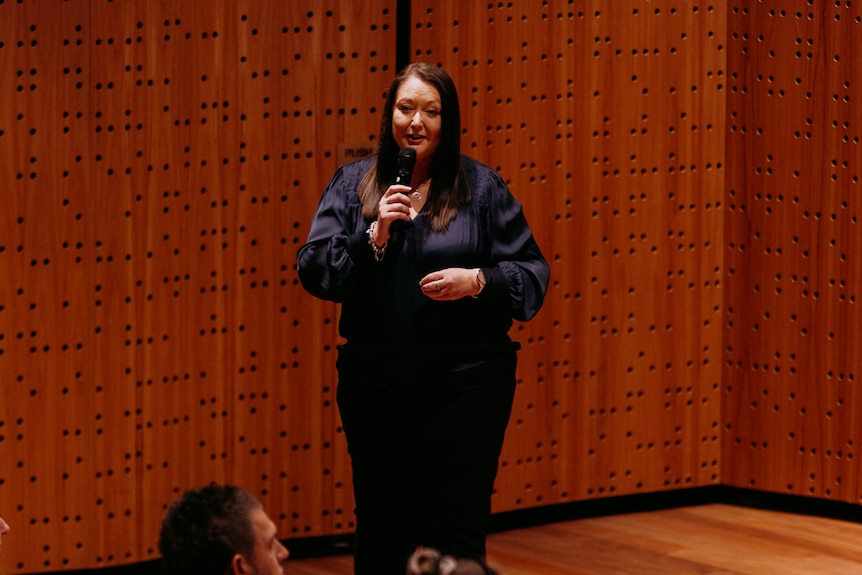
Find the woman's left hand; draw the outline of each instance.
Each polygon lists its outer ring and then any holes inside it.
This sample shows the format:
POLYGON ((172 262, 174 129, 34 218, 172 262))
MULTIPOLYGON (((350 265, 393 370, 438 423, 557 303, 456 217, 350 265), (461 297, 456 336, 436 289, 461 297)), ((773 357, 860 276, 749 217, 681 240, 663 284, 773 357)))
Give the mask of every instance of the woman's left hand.
POLYGON ((448 301, 455 300, 465 297, 472 297, 479 292, 475 269, 459 268, 448 268, 442 270, 431 272, 420 280, 420 288, 425 295, 435 301, 448 301))

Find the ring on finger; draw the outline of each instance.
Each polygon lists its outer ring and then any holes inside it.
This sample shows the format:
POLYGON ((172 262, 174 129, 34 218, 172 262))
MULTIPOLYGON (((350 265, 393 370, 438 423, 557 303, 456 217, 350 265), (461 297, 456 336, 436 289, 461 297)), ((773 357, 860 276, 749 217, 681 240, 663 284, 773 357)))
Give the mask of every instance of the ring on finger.
POLYGON ((440 280, 438 280, 437 279, 436 284, 437 291, 441 291, 442 289, 440 280))

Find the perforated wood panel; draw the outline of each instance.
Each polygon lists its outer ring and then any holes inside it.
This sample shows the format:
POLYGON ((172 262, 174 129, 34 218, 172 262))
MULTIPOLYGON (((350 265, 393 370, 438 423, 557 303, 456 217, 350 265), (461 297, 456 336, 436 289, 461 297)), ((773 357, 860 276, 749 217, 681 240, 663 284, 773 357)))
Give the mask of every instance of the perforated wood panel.
POLYGON ((395 17, 394 2, 122 2, 100 1, 41 2, 0 0, 0 340, 0 511, 16 535, 4 546, 3 571, 30 572, 105 566, 156 558, 155 541, 164 507, 186 488, 216 480, 243 484, 262 498, 284 537, 329 534, 352 530, 350 476, 334 405, 335 306, 312 300, 297 284, 293 264, 319 195, 336 166, 336 149, 341 142, 371 142, 376 137, 382 93, 394 73, 395 17))
POLYGON ((552 284, 545 308, 531 323, 518 326, 514 334, 523 344, 515 411, 507 439, 493 508, 498 511, 591 498, 719 483, 723 198, 724 188, 725 16, 722 3, 658 2, 530 2, 446 3, 413 1, 413 46, 415 58, 442 64, 456 76, 466 120, 463 143, 468 153, 499 169, 523 205, 538 240, 552 266, 552 284))
POLYGON ((861 503, 859 445, 862 440, 862 396, 859 391, 862 316, 858 307, 862 282, 862 235, 859 231, 862 115, 858 100, 862 78, 862 7, 853 2, 730 2, 727 45, 730 75, 728 82, 728 190, 726 251, 728 255, 725 360, 728 369, 724 394, 723 462, 726 482, 736 486, 861 503))

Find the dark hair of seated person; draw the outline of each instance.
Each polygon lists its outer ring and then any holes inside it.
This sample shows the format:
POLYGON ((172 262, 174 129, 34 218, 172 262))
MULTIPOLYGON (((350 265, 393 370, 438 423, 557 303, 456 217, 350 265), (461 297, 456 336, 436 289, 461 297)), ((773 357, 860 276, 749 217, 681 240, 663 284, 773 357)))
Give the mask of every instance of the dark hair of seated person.
POLYGON ((254 547, 254 531, 251 521, 251 513, 262 505, 247 491, 239 487, 212 483, 204 487, 187 491, 169 507, 162 523, 158 544, 162 557, 162 571, 164 575, 222 575, 228 573, 232 557, 238 553, 250 556, 254 547))

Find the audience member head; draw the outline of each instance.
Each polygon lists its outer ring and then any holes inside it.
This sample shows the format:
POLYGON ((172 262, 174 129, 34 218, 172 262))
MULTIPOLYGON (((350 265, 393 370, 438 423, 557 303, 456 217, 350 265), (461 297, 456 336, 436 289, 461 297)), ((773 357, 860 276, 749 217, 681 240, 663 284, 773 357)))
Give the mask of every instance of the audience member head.
POLYGON ((408 560, 407 575, 497 575, 494 571, 482 562, 471 559, 457 559, 451 556, 445 555, 434 549, 419 547, 408 560))
POLYGON ((0 549, 2 549, 2 543, 3 537, 9 532, 10 528, 9 526, 1 516, 0 519, 0 549))
POLYGON ((205 487, 187 491, 170 506, 163 520, 158 543, 165 575, 279 575, 283 573, 281 565, 290 554, 276 537, 276 526, 264 511, 259 501, 247 491, 239 487, 211 484, 205 487))

